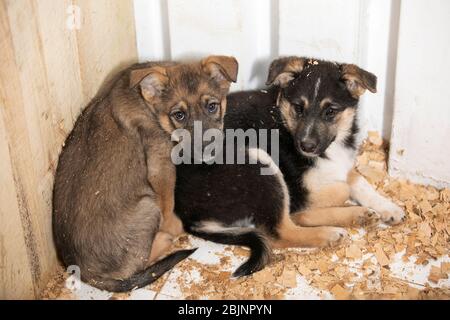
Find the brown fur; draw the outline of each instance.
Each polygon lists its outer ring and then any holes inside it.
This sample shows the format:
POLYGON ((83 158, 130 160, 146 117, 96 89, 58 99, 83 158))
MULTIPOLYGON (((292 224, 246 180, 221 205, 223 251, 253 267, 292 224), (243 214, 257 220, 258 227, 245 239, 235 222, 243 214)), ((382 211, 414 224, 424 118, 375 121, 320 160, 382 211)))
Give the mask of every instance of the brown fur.
POLYGON ((346 201, 350 199, 350 190, 348 184, 344 182, 337 182, 330 185, 322 186, 315 190, 310 190, 309 208, 336 207, 344 205, 346 201))
POLYGON ((79 265, 82 279, 98 287, 109 290, 123 290, 122 286, 117 286, 117 280, 128 279, 148 266, 149 259, 153 261, 163 252, 167 244, 167 233, 172 236, 182 232, 181 222, 173 213, 174 201, 175 169, 169 157, 173 146, 170 136, 175 127, 190 129, 190 120, 202 120, 205 128, 221 128, 223 120, 222 113, 210 114, 205 112, 204 97, 208 96, 224 102, 231 81, 237 77, 237 61, 232 57, 212 56, 199 62, 182 64, 169 62, 138 64, 126 69, 117 76, 116 81, 87 107, 78 119, 73 130, 67 139, 60 157, 55 178, 53 205, 53 225, 56 248, 65 265, 79 265), (176 124, 170 112, 183 103, 189 114, 189 121, 176 124), (152 246, 156 238, 156 246, 152 246))
POLYGON ((285 86, 294 78, 295 74, 299 73, 303 70, 305 62, 305 58, 293 57, 286 57, 275 60, 270 67, 268 77, 266 83, 268 85, 277 85, 281 87, 285 86))
POLYGON ((151 250, 148 261, 148 265, 150 265, 156 261, 159 257, 167 253, 167 252, 170 248, 172 244, 173 238, 169 233, 163 232, 157 232, 153 241, 151 250))
POLYGON ((356 181, 360 176, 361 175, 357 172, 356 168, 353 168, 348 174, 347 179, 347 183, 350 185, 354 184, 356 181))
POLYGON ((319 247, 334 246, 339 244, 345 239, 346 235, 341 229, 327 226, 314 227, 310 226, 306 227, 296 225, 288 213, 283 215, 280 223, 276 228, 280 238, 272 240, 272 246, 275 248, 302 247, 319 247))
POLYGON ((346 82, 348 88, 354 97, 359 97, 364 93, 367 88, 370 92, 375 93, 377 92, 376 88, 377 78, 372 74, 364 70, 353 64, 343 64, 341 68, 343 76, 342 77, 346 82))
POLYGON ((337 207, 333 206, 326 208, 322 208, 308 209, 296 214, 292 214, 292 219, 296 224, 307 227, 322 226, 334 226, 338 227, 361 226, 370 225, 379 222, 379 216, 374 211, 364 207, 358 206, 337 207))

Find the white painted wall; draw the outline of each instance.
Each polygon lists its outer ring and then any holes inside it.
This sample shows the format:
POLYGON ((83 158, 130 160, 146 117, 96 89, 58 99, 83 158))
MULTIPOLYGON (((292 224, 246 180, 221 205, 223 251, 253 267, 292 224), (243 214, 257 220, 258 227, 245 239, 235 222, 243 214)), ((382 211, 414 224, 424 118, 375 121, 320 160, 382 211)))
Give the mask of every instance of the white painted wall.
POLYGON ((203 56, 212 53, 234 55, 240 63, 238 83, 231 90, 251 89, 263 87, 267 74, 268 67, 272 59, 281 55, 300 55, 356 63, 379 76, 379 90, 377 94, 364 97, 361 103, 361 123, 365 129, 381 131, 388 139, 391 132, 382 129, 386 112, 392 113, 391 101, 386 101, 385 83, 389 76, 388 64, 391 6, 391 0, 248 0, 135 0, 136 27, 139 56, 141 60, 162 59, 177 59, 203 56))
POLYGON ((390 162, 390 173, 395 176, 404 177, 416 182, 435 185, 441 187, 450 187, 450 33, 450 1, 444 0, 410 0, 402 1, 399 36, 396 79, 395 84, 395 105, 390 162))
MULTIPOLYGON (((448 54, 448 46, 441 47, 450 38, 446 33, 450 30, 449 1, 396 0, 195 0, 135 0, 136 29, 139 56, 141 60, 180 59, 215 54, 235 55, 240 64, 238 83, 232 86, 232 90, 263 88, 270 61, 276 57, 286 55, 309 56, 357 64, 378 76, 378 93, 363 96, 360 107, 360 120, 363 131, 376 130, 389 140, 392 134, 392 145, 398 148, 408 147, 409 152, 403 158, 391 157, 392 173, 412 177, 411 171, 416 171, 428 179, 418 181, 433 182, 441 186, 443 181, 450 182, 450 167, 437 155, 435 160, 432 155, 441 153, 435 144, 426 146, 427 151, 421 163, 411 164, 423 146, 435 134, 422 135, 416 130, 418 137, 411 135, 411 124, 403 122, 421 119, 424 124, 436 125, 431 115, 423 121, 424 114, 429 112, 428 102, 449 101, 445 93, 434 96, 438 87, 444 85, 445 76, 412 60, 420 57, 423 62, 426 50, 440 51, 438 57, 443 59, 444 52, 448 54), (430 80, 428 93, 419 94, 424 87, 404 86, 413 79, 420 78, 423 72, 432 78, 439 78, 436 85, 430 80), (414 115, 407 115, 411 102, 408 95, 413 90, 420 101, 414 109, 414 115), (437 172, 428 172, 426 168, 434 160, 441 165, 437 172), (416 36, 421 34, 425 38, 425 32, 430 32, 427 38, 417 42, 416 36), (395 109, 395 127, 391 133, 394 105, 395 109), (410 72, 417 65, 417 72, 410 72)), ((441 128, 437 135, 442 136, 449 132, 441 128)), ((442 60, 440 67, 448 67, 448 63, 442 60)), ((448 108, 439 112, 448 116, 448 108)))

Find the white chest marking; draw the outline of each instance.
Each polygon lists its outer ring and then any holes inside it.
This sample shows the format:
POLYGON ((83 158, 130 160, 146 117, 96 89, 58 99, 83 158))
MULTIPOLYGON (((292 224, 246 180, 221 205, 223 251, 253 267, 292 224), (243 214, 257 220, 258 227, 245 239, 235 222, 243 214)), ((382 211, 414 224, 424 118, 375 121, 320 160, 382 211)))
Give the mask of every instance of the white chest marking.
POLYGON ((337 142, 333 142, 326 151, 327 159, 322 158, 318 158, 315 166, 305 173, 304 180, 305 186, 310 190, 319 190, 322 186, 338 182, 346 182, 348 173, 352 169, 356 153, 353 149, 348 148, 337 142))

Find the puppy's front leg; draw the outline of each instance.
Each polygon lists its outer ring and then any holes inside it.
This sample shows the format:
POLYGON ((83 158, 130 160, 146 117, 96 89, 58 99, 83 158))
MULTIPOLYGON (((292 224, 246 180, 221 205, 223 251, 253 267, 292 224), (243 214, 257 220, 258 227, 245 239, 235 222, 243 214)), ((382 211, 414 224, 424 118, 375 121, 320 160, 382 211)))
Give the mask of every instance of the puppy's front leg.
POLYGON ((162 150, 165 149, 170 148, 170 146, 162 146, 160 145, 158 149, 148 150, 147 155, 147 165, 148 179, 156 194, 159 206, 162 213, 162 221, 160 230, 173 236, 177 236, 183 232, 183 226, 181 221, 174 213, 174 196, 176 176, 176 170, 170 158, 170 150, 162 150))
POLYGON ((402 209, 390 200, 378 193, 370 183, 353 168, 348 175, 348 182, 350 186, 350 194, 351 198, 357 201, 363 206, 373 209, 379 213, 383 222, 393 225, 398 224, 405 220, 405 215, 402 209))

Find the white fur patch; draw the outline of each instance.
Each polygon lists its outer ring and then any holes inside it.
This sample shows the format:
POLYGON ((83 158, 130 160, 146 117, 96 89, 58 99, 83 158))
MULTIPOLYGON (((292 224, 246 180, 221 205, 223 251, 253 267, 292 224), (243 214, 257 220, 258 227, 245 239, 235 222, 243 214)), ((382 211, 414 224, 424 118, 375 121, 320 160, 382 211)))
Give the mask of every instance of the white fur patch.
POLYGON ((240 228, 247 227, 254 228, 255 226, 251 217, 247 217, 236 221, 230 226, 235 227, 242 227, 240 228))
POLYGON ((312 191, 319 191, 322 186, 328 185, 337 182, 346 182, 349 171, 353 168, 354 160, 356 154, 354 150, 345 146, 335 140, 327 149, 325 153, 328 158, 317 158, 316 165, 306 172, 304 177, 304 181, 306 188, 312 191))
POLYGON ((366 207, 371 208, 380 213, 387 212, 394 214, 403 215, 403 210, 398 206, 390 200, 386 198, 377 192, 374 188, 365 178, 360 176, 350 187, 351 197, 362 205, 366 207))
POLYGON ((321 82, 321 78, 319 77, 315 85, 314 94, 313 101, 315 101, 317 97, 319 90, 321 82))
POLYGON ((306 188, 313 192, 319 192, 322 187, 331 184, 338 182, 343 182, 347 183, 348 174, 353 167, 356 155, 356 151, 353 149, 345 146, 345 139, 351 134, 351 130, 354 118, 355 110, 348 107, 343 113, 341 122, 339 126, 335 140, 325 151, 326 158, 317 158, 316 165, 305 173, 304 180, 306 188))
POLYGON ((273 173, 276 177, 282 189, 283 201, 283 211, 287 214, 289 214, 290 204, 289 193, 288 188, 284 179, 283 175, 281 171, 277 165, 273 160, 269 154, 265 150, 258 148, 249 148, 248 153, 250 158, 255 159, 261 163, 268 166, 273 173))
POLYGON ((249 148, 248 151, 249 158, 266 166, 271 175, 276 175, 281 174, 281 172, 279 168, 272 158, 265 150, 258 148, 249 148))
POLYGON ((193 227, 193 231, 194 230, 211 233, 239 233, 244 231, 243 227, 233 226, 226 226, 219 222, 213 221, 202 221, 200 225, 193 227))

